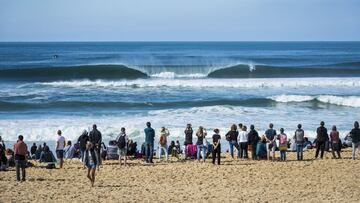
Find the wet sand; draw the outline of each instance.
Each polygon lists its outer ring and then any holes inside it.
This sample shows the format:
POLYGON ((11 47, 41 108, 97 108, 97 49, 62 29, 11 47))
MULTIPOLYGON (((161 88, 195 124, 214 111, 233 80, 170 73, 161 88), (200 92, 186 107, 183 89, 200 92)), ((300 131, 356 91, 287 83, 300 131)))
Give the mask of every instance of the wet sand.
POLYGON ((360 202, 360 189, 359 174, 360 159, 354 161, 349 159, 351 154, 350 149, 342 153, 344 159, 339 160, 331 159, 331 154, 327 153, 323 160, 312 160, 315 151, 305 152, 305 161, 295 161, 296 153, 288 153, 288 162, 268 161, 232 160, 224 152, 222 165, 213 165, 209 159, 204 163, 193 161, 178 161, 173 157, 169 163, 155 161, 155 165, 146 165, 138 160, 130 161, 127 167, 121 166, 115 161, 105 161, 99 172, 97 172, 95 186, 91 189, 89 181, 86 177, 86 172, 79 161, 74 160, 66 161, 64 168, 51 170, 35 167, 27 168, 27 181, 20 183, 15 181, 15 172, 14 168, 6 172, 0 172, 0 202, 127 202, 254 202, 360 202))

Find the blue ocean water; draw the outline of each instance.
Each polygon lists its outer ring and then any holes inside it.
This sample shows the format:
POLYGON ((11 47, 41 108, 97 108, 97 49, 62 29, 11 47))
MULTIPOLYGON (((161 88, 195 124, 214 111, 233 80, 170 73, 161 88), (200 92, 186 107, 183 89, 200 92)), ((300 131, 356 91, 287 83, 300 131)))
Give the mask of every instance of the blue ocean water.
POLYGON ((0 43, 0 134, 4 139, 14 141, 18 134, 25 134, 28 140, 39 141, 54 141, 57 129, 62 129, 66 138, 74 140, 78 137, 83 129, 88 129, 93 123, 97 123, 105 138, 110 139, 116 136, 122 126, 127 128, 129 136, 136 140, 142 141, 144 124, 150 120, 158 131, 161 126, 168 127, 173 139, 183 139, 183 129, 188 122, 196 126, 203 126, 209 130, 220 127, 223 135, 232 123, 254 124, 259 131, 265 130, 269 122, 273 122, 276 128, 282 127, 291 135, 298 123, 302 123, 308 135, 312 137, 319 122, 324 119, 329 129, 335 123, 344 135, 351 128, 354 120, 360 120, 360 42, 72 42, 44 43, 0 43))

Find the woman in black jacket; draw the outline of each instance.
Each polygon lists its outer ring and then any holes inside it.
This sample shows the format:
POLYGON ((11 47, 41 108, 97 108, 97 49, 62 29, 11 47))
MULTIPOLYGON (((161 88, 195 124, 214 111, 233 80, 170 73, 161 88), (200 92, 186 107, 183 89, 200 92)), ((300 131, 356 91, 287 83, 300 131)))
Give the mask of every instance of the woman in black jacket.
POLYGON ((252 146, 251 147, 251 151, 252 157, 253 160, 257 160, 256 153, 256 147, 259 140, 260 139, 258 133, 255 129, 254 125, 251 125, 250 128, 250 132, 248 134, 248 145, 252 146))

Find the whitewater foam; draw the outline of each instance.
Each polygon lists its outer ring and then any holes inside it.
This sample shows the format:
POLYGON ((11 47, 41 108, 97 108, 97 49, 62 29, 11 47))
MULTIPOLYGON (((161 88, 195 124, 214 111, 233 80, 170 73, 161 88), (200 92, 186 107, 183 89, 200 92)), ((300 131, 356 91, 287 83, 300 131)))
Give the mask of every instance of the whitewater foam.
MULTIPOLYGON (((179 87, 200 88, 213 87, 236 88, 295 88, 318 87, 360 87, 360 80, 357 78, 300 78, 294 79, 288 78, 270 79, 212 79, 208 78, 194 79, 183 79, 177 78, 173 79, 165 78, 155 78, 151 79, 121 80, 112 81, 104 80, 81 80, 65 81, 43 82, 34 83, 37 85, 43 85, 57 87, 84 88, 88 87, 95 88, 113 88, 136 87, 146 88, 161 87, 179 87)), ((25 85, 33 85, 29 83, 25 85)))
POLYGON ((313 96, 307 95, 276 95, 278 96, 267 97, 277 102, 285 103, 294 102, 304 102, 316 100, 317 101, 328 104, 332 104, 342 106, 354 107, 359 108, 360 106, 360 97, 358 96, 345 96, 325 95, 317 95, 313 96))

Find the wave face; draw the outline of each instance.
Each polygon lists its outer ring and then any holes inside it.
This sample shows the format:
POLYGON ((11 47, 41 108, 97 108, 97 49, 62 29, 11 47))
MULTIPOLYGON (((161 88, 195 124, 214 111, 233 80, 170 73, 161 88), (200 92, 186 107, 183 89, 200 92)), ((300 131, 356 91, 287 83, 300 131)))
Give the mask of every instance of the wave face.
POLYGON ((99 79, 115 80, 120 79, 157 78, 171 79, 184 78, 246 78, 258 78, 313 77, 360 77, 360 63, 348 63, 346 64, 335 64, 322 67, 278 67, 261 65, 247 64, 231 64, 223 66, 213 66, 189 65, 185 66, 177 65, 143 65, 139 66, 110 64, 69 66, 63 67, 41 67, 37 68, 9 69, 0 69, 0 79, 8 80, 33 81, 52 81, 61 80, 84 79, 94 80, 99 79))
POLYGON ((146 74, 140 71, 135 69, 129 68, 123 65, 82 65, 84 66, 64 67, 48 67, 34 68, 12 69, 6 69, 0 70, 0 79, 5 80, 35 81, 49 81, 60 80, 83 79, 127 79, 146 78, 147 76, 146 74))

